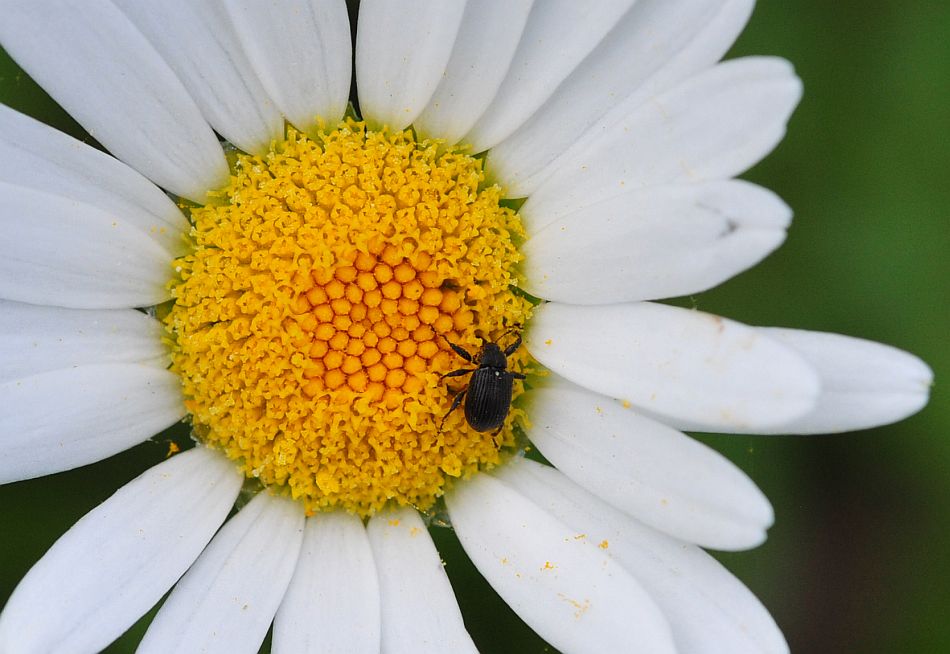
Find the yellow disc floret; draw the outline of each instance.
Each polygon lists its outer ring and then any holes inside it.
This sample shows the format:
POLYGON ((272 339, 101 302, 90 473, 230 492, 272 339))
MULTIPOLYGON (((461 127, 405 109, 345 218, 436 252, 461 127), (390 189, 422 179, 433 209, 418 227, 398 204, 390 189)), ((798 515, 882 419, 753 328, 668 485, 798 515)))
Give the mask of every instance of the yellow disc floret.
MULTIPOLYGON (((315 140, 293 130, 265 156, 238 155, 229 186, 218 194, 221 202, 192 210, 194 251, 175 262, 177 274, 171 285, 175 304, 166 320, 173 342, 173 368, 181 377, 196 437, 240 463, 248 476, 304 502, 310 511, 340 507, 367 516, 391 501, 426 509, 444 492, 447 479, 466 476, 499 462, 499 448, 512 445, 514 410, 499 435, 474 432, 458 410, 439 427, 454 395, 439 375, 469 365, 450 350, 447 340, 477 352, 483 340, 500 337, 506 326, 525 322, 531 304, 511 291, 521 229, 516 212, 501 205, 498 187, 484 188, 481 161, 435 142, 416 142, 411 132, 368 131, 363 123, 349 121, 315 140)), ((520 371, 527 356, 519 352, 509 362, 520 371)))

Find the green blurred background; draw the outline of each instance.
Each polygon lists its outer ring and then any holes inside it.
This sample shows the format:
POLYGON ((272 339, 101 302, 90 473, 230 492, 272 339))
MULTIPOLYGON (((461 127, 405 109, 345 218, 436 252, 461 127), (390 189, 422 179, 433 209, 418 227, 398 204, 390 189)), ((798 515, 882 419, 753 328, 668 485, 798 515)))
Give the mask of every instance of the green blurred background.
MULTIPOLYGON (((950 653, 950 404, 946 387, 950 366, 950 4, 944 0, 900 2, 881 0, 764 0, 730 56, 771 53, 791 59, 805 83, 805 96, 778 151, 745 176, 778 192, 796 211, 787 244, 760 266, 720 288, 688 300, 691 305, 748 323, 835 331, 882 341, 914 352, 931 364, 937 379, 929 407, 901 424, 859 433, 819 437, 708 436, 702 439, 729 455, 757 481, 773 502, 778 520, 766 544, 757 550, 720 557, 764 601, 785 633, 794 653, 950 653)), ((55 476, 0 487, 0 604, 56 537, 121 485, 164 457, 168 442, 162 436, 107 461, 55 476)), ((467 562, 450 530, 438 529, 433 534, 444 558, 469 628, 482 653, 552 652, 514 616, 467 562)), ((82 138, 85 133, 0 51, 0 101, 82 138)), ((131 653, 148 623, 145 618, 107 651, 131 653)))

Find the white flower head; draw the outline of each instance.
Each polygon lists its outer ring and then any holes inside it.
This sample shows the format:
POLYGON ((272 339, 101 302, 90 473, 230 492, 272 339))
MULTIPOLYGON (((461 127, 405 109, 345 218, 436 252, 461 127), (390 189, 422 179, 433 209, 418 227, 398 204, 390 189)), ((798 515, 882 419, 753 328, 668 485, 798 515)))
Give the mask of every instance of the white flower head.
POLYGON ((0 372, 3 443, 0 483, 33 478, 103 460, 187 418, 197 445, 151 468, 77 522, 26 575, 0 614, 0 651, 100 651, 169 593, 139 646, 141 652, 256 652, 272 624, 274 652, 476 652, 427 526, 434 519, 449 521, 478 570, 532 629, 563 652, 787 652, 782 634, 757 598, 702 549, 741 550, 763 543, 774 516, 768 500, 736 465, 679 431, 806 434, 854 430, 901 420, 926 404, 932 373, 918 358, 887 346, 835 334, 755 327, 653 301, 704 291, 755 265, 783 242, 792 211, 771 191, 736 178, 775 148, 801 95, 801 83, 785 60, 755 57, 719 62, 750 16, 753 0, 612 0, 594 3, 553 0, 362 0, 354 45, 343 0, 106 2, 4 1, 0 45, 113 156, 94 149, 5 107, 0 107, 0 245, 0 372), (348 104, 354 76, 358 110, 348 104))

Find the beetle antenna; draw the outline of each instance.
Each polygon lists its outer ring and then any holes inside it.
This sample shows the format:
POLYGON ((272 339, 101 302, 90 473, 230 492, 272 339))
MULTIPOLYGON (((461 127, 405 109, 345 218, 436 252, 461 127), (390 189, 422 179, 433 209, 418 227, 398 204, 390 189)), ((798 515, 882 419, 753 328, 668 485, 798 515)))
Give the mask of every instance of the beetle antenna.
POLYGON ((462 358, 471 363, 475 363, 475 359, 473 355, 459 345, 453 343, 446 338, 442 333, 438 335, 449 345, 452 350, 462 358))
MULTIPOLYGON (((501 341, 501 339, 505 337, 515 331, 521 329, 522 325, 521 323, 515 323, 507 328, 501 335, 498 340, 501 341)), ((505 320, 503 320, 503 325, 507 326, 505 320)))

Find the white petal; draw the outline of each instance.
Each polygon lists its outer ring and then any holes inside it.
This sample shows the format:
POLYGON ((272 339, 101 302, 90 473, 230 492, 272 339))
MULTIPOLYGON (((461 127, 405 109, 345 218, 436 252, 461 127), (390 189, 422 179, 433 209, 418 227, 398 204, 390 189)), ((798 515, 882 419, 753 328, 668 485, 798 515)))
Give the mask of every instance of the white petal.
POLYGON ((380 607, 379 584, 367 533, 361 520, 353 515, 339 511, 330 513, 320 513, 308 519, 299 560, 291 582, 275 618, 272 647, 275 654, 302 654, 308 652, 334 654, 378 654, 380 650, 380 607))
POLYGON ((0 384, 0 445, 4 454, 0 459, 0 483, 32 478, 74 468, 101 460, 141 442, 178 421, 185 413, 180 392, 180 381, 175 373, 150 365, 123 363, 85 366, 56 370, 0 384))
POLYGON ((382 628, 381 649, 382 654, 438 654, 449 652, 461 654, 478 652, 465 629, 457 602, 437 551, 419 515, 412 509, 404 508, 382 514, 378 514, 369 521, 367 529, 379 577, 382 628))
POLYGON ((60 0, 38 3, 28 0, 11 0, 4 3, 4 18, 0 25, 0 40, 9 54, 95 138, 113 154, 166 189, 197 202, 204 202, 207 191, 223 186, 228 180, 227 164, 217 140, 184 87, 166 63, 123 13, 109 2, 86 3, 60 0))
POLYGON ((661 416, 665 423, 685 431, 699 431, 765 434, 818 434, 860 430, 897 422, 919 411, 929 400, 929 388, 933 381, 933 373, 925 363, 913 355, 887 345, 837 334, 778 328, 758 328, 759 332, 796 352, 815 369, 820 378, 821 392, 812 410, 797 418, 774 425, 728 425, 720 428, 676 416, 661 416))
POLYGON ((123 220, 147 233, 172 254, 182 254, 186 243, 183 237, 189 229, 187 220, 166 194, 136 171, 112 157, 61 132, 0 104, 0 181, 41 191, 92 205, 123 220))
POLYGON ((144 232, 117 216, 85 203, 23 187, 0 182, 0 254, 0 297, 29 303, 79 308, 124 308, 156 305, 170 296, 165 286, 170 277, 172 255, 144 232))
POLYGON ((640 303, 587 307, 550 303, 537 307, 525 339, 530 352, 540 363, 571 381, 602 394, 630 402, 657 415, 690 420, 708 427, 710 431, 764 427, 783 424, 812 410, 819 392, 818 374, 798 354, 750 327, 702 312, 649 303, 640 303))
POLYGON ((714 559, 699 548, 660 534, 605 504, 552 468, 522 458, 499 469, 498 476, 529 499, 606 551, 636 578, 660 607, 670 624, 678 651, 693 654, 787 654, 788 647, 774 621, 755 596, 714 559))
POLYGON ((481 573, 516 613, 547 642, 562 651, 579 652, 675 652, 670 629, 659 609, 633 577, 600 548, 498 479, 482 474, 458 486, 445 497, 455 531, 467 553, 481 573))
POLYGON ((917 412, 927 403, 934 373, 917 357, 893 347, 862 339, 835 334, 788 329, 770 328, 761 330, 768 336, 795 350, 818 371, 822 382, 822 392, 814 409, 803 417, 765 432, 805 434, 839 432, 871 428, 899 421, 917 412))
POLYGON ((158 321, 140 312, 131 310, 77 310, 38 306, 0 300, 0 383, 49 371, 97 363, 151 363, 163 367, 167 365, 168 352, 161 340, 165 332, 158 321))
POLYGON ((423 136, 439 138, 451 143, 457 142, 474 124, 494 98, 507 72, 524 29, 533 0, 474 0, 467 3, 452 53, 440 82, 424 111, 414 122, 414 128, 423 136))
POLYGON ((395 3, 388 0, 364 0, 360 3, 355 58, 359 102, 363 117, 374 126, 388 125, 391 129, 401 129, 409 125, 422 112, 445 73, 465 8, 465 0, 416 0, 410 3, 395 3))
POLYGON ((559 87, 552 96, 523 127, 494 147, 488 155, 488 165, 512 197, 524 197, 534 192, 562 155, 628 115, 638 106, 718 61, 732 44, 748 20, 754 4, 752 0, 639 0, 603 41, 559 87))
POLYGON ((7 652, 90 652, 101 651, 154 605, 194 561, 227 515, 242 484, 242 477, 224 457, 199 446, 154 467, 124 486, 65 533, 19 583, 0 617, 0 650, 7 652))
POLYGON ((678 431, 638 414, 615 401, 579 388, 542 387, 526 394, 525 400, 531 424, 527 435, 545 458, 576 482, 614 506, 659 530, 682 540, 717 549, 734 550, 755 547, 763 542, 774 517, 768 500, 749 478, 725 457, 678 431))
POLYGON ((176 586, 155 617, 136 651, 140 654, 186 652, 257 653, 293 573, 303 538, 304 516, 302 508, 292 500, 274 497, 262 491, 224 526, 176 586))
POLYGON ((680 296, 707 290, 758 263, 782 243, 791 215, 789 207, 770 191, 743 181, 733 180, 686 185, 659 186, 630 192, 587 206, 544 226, 526 225, 531 238, 522 246, 524 290, 541 298, 576 304, 602 304, 680 296))
POLYGON ((524 124, 553 93, 558 86, 602 40, 619 21, 635 0, 605 0, 589 1, 567 0, 545 0, 534 3, 520 42, 507 74, 492 103, 464 139, 477 152, 490 148, 503 140, 524 124))
POLYGON ((743 172, 768 154, 784 136, 786 123, 801 96, 801 84, 788 62, 775 58, 751 57, 722 63, 692 78, 635 110, 626 118, 591 138, 577 155, 563 158, 558 168, 531 196, 521 209, 521 214, 544 222, 629 190, 665 183, 690 183, 729 178, 743 172))
POLYGON ((164 0, 160 2, 142 2, 138 0, 114 0, 148 39, 180 79, 211 126, 227 140, 247 152, 266 153, 271 141, 283 138, 283 118, 254 73, 223 6, 216 2, 185 0, 164 0))
POLYGON ((347 105, 350 86, 352 48, 349 22, 344 0, 288 0, 265 2, 257 0, 224 0, 248 58, 264 88, 290 122, 300 129, 315 134, 322 120, 332 127, 343 115, 347 105))

